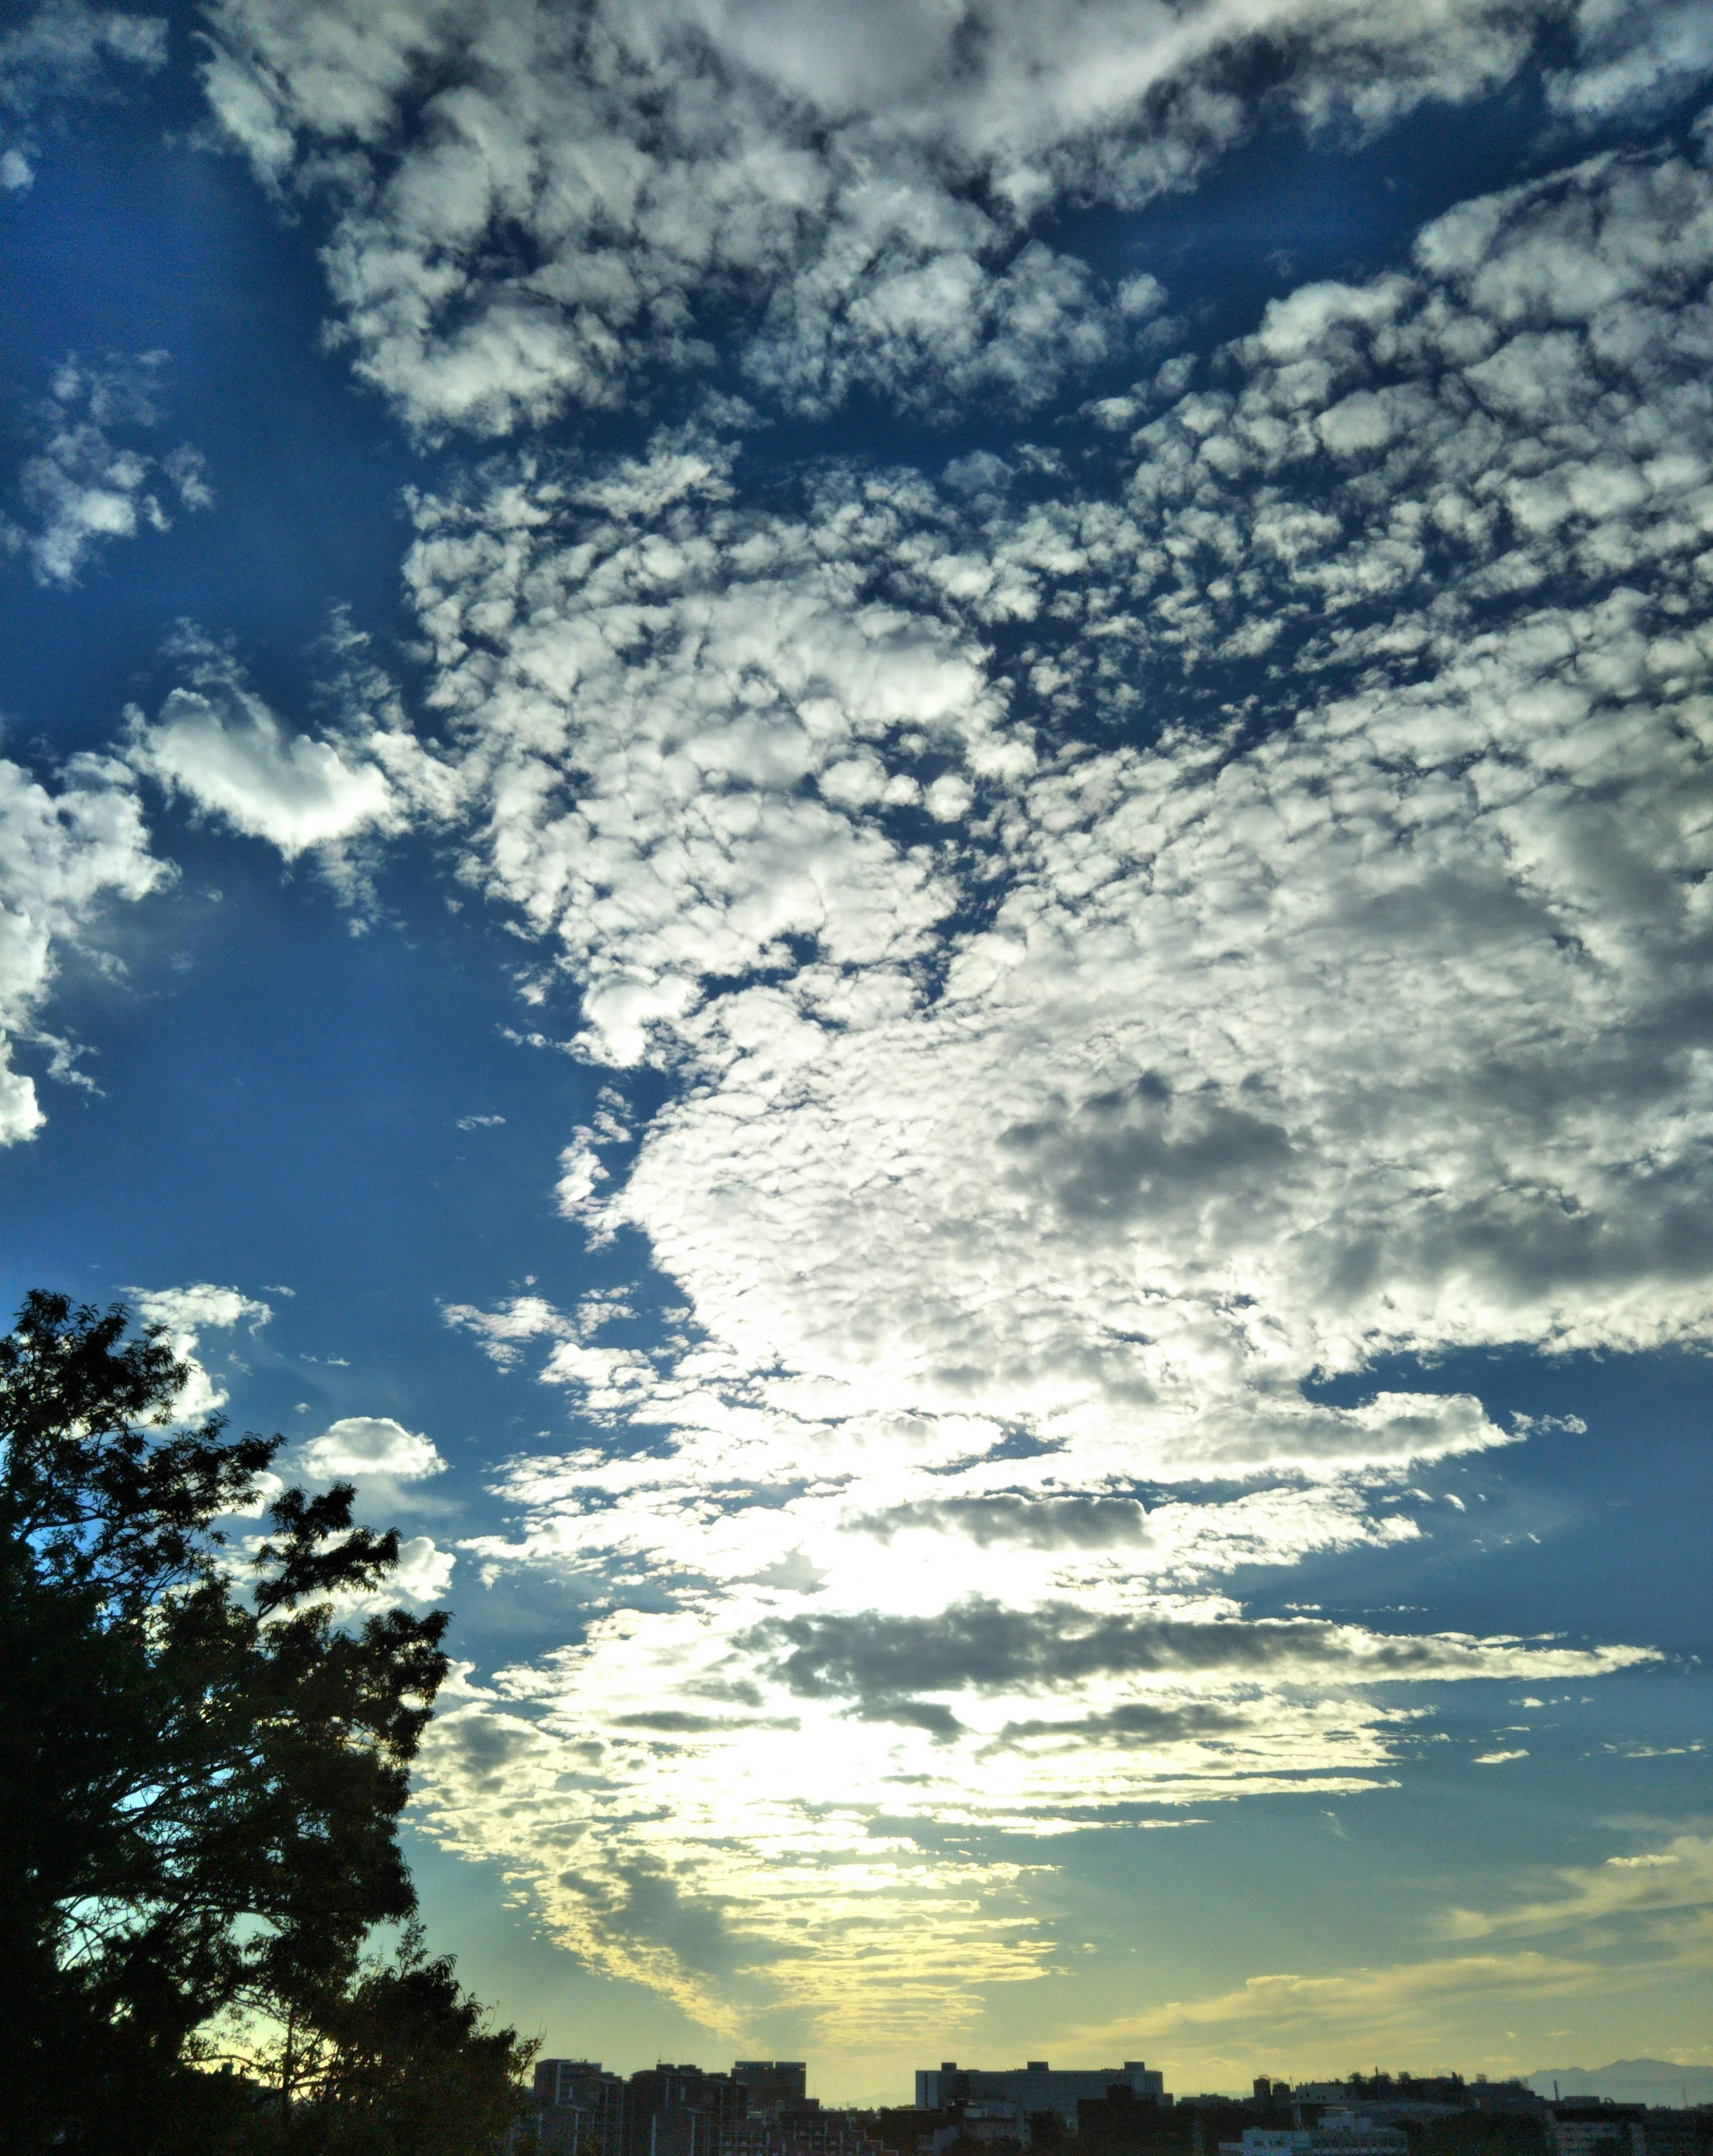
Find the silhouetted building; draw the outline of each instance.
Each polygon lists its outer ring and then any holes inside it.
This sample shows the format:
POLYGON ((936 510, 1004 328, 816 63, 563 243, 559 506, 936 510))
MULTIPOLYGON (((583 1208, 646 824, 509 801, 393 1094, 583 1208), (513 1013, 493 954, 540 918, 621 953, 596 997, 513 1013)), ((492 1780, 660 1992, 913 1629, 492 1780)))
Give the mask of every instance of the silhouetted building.
POLYGON ((1328 2111, 1317 2125, 1306 2128, 1244 2128, 1239 2139, 1218 2143, 1219 2156, 1408 2156, 1408 2139, 1403 2128, 1347 2112, 1328 2111))
POLYGON ((1156 2097, 1139 2095, 1131 2085, 1121 2082, 1110 2083, 1102 2097, 1078 2100, 1075 2138, 1082 2156, 1133 2156, 1183 2137, 1170 2133, 1173 2115, 1156 2097))
POLYGON ((1645 2143, 1645 2108, 1641 2105, 1617 2103, 1593 2098, 1581 2098, 1546 2105, 1546 2128, 1549 2143, 1556 2156, 1647 2156, 1645 2143))
POLYGON ((692 2065, 663 2065, 631 2075, 627 2086, 625 2156, 725 2156, 727 2138, 747 2114, 747 2090, 728 2073, 708 2073, 692 2065))
POLYGON ((1682 2108, 1649 2107, 1641 2128, 1648 2156, 1713 2156, 1713 2107, 1704 2106, 1682 2108))
POLYGON ((741 2061, 733 2064, 731 2079, 742 2084, 747 2092, 749 2115, 751 2118, 786 2109, 801 2109, 807 2103, 805 2062, 779 2061, 741 2061))
POLYGON ((1296 2127, 1309 2128, 1334 2109, 1354 2118, 1395 2127, 1428 2126, 1439 2120, 1463 2116, 1471 2110, 1540 2117, 1546 2108, 1541 2100, 1521 2082, 1466 2083, 1459 2075, 1422 2076, 1377 2072, 1372 2075, 1354 2074, 1341 2082, 1300 2082, 1288 2092, 1275 2084, 1275 2098, 1290 2102, 1296 2127))
POLYGON ((1122 2067, 1088 2070, 1051 2070, 1047 2061, 1029 2061, 1023 2068, 998 2071, 960 2069, 954 2061, 944 2061, 937 2070, 919 2070, 915 2076, 915 2107, 920 2111, 998 2103, 1013 2104, 1020 2118, 1053 2111, 1068 2125, 1076 2124, 1080 2101, 1101 2099, 1113 2085, 1126 2087, 1137 2097, 1159 2102, 1165 2101, 1162 2077, 1140 2061, 1126 2061, 1122 2067))
POLYGON ((934 2135, 956 2122, 958 2114, 951 2109, 924 2111, 913 2107, 884 2107, 873 2116, 872 2131, 880 2146, 896 2156, 912 2156, 912 2152, 929 2147, 934 2135))
POLYGON ((727 2138, 725 2156, 880 2156, 880 2145, 873 2133, 869 2115, 846 2110, 826 2110, 814 2099, 806 2099, 801 2105, 776 2107, 762 2117, 751 2116, 735 2125, 727 2138))
POLYGON ((1478 2112, 1538 2118, 1544 2116, 1546 2101, 1526 2083, 1515 2078, 1493 2082, 1480 2076, 1466 2086, 1465 2095, 1469 2108, 1478 2112))
POLYGON ((628 2156, 626 2133, 627 2090, 622 2077, 604 2071, 597 2061, 549 2059, 537 2061, 534 2076, 534 2097, 539 2115, 539 2133, 544 2150, 584 2150, 587 2156, 628 2156))
POLYGON ((539 2133, 544 2149, 584 2152, 582 2156, 727 2156, 727 2143, 746 2112, 746 2091, 728 2074, 709 2074, 693 2066, 659 2066, 623 2079, 589 2061, 549 2059, 538 2061, 533 2082, 539 2133))

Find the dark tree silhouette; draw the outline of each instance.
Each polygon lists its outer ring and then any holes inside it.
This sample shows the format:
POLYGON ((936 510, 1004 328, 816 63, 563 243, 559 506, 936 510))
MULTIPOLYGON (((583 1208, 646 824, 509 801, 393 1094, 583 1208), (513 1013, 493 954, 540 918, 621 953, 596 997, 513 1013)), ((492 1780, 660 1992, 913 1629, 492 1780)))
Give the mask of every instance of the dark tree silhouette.
MULTIPOLYGON (((467 2058, 515 2071, 511 2031, 490 2040, 445 1964, 416 1957, 387 1975, 359 1959, 371 1927, 412 1917, 416 1897, 397 1837, 412 1760, 445 1671, 444 1616, 392 1609, 342 1624, 339 1608, 383 1587, 397 1561, 397 1537, 352 1525, 352 1486, 277 1496, 260 1547, 241 1561, 214 1523, 249 1507, 281 1439, 228 1436, 219 1417, 177 1427, 172 1410, 187 1376, 157 1327, 128 1338, 123 1308, 99 1312, 38 1291, 0 1344, 0 1660, 6 1725, 0 1755, 0 2106, 10 2148, 162 2151, 291 2132, 290 2093, 208 2067, 219 2016, 285 2026, 320 2058, 342 2055, 367 2012, 386 2030, 439 2016, 443 2037, 464 2013, 467 2058)), ((377 2035, 377 2056, 397 2054, 403 2039, 377 2035)), ((339 2107, 317 2102, 331 2132, 339 2107)))

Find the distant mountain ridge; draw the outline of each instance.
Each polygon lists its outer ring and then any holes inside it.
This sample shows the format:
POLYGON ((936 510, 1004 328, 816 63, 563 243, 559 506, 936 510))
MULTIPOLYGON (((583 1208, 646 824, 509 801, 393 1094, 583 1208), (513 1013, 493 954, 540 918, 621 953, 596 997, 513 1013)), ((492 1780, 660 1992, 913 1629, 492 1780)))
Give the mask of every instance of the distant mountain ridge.
POLYGON ((1561 2097, 1590 2095, 1664 2107, 1713 2103, 1713 2067, 1680 2065, 1654 2057, 1619 2060, 1594 2069, 1571 2066, 1545 2067, 1525 2076, 1528 2087, 1551 2098, 1556 2082, 1561 2097))

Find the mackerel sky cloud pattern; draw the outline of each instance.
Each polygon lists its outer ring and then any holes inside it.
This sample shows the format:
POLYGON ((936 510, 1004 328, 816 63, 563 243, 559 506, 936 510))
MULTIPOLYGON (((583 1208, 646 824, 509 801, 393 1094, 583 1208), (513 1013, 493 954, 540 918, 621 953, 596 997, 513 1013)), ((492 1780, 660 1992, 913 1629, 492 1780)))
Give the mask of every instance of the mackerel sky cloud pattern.
MULTIPOLYGON (((267 875, 326 899, 350 946, 416 945, 440 916, 499 923, 507 1093, 463 1092, 418 1146, 418 1194, 484 1147, 532 1148, 485 1272, 420 1215, 410 1339, 288 1404, 299 1468, 405 1522, 411 1594, 458 1605, 465 1657, 425 1748, 418 1810, 424 1847, 497 1870, 544 1938, 720 2044, 810 2052, 863 2081, 1035 2015, 1066 2051, 1162 2041, 1216 2078, 1315 2027, 1442 2039, 1490 1993, 1577 1998, 1629 1979, 1643 1927, 1700 1969, 1711 1888, 1696 1816, 1664 1810, 1610 1876, 1580 1819, 1519 1899, 1473 1864, 1357 1971, 1241 1980, 1231 1966, 1102 2015, 1066 1973, 1077 1881, 1182 1862, 1214 1814, 1300 1820, 1329 1849, 1366 1807, 1409 1802, 1454 1743, 1494 1780, 1536 1771, 1535 1716, 1671 1681, 1680 1647, 1593 1600, 1433 1602, 1436 1542, 1540 1449, 1589 1437, 1564 1371, 1690 1368, 1709 1345, 1713 794, 1713 136, 1695 102, 1713 55, 1694 10, 1431 3, 833 7, 218 0, 169 32, 59 7, 40 16, 77 64, 0 54, 17 123, 165 66, 196 114, 196 142, 291 257, 362 424, 412 459, 382 573, 399 613, 335 592, 310 689, 203 603, 162 607, 147 690, 125 682, 102 743, 0 773, 0 1020, 38 1041, 62 963, 87 964, 116 919, 267 875), (1529 110, 1516 156, 1342 256, 1222 296, 1188 248, 1129 241, 1274 161, 1372 166, 1420 120, 1529 110), (479 1435, 397 1370, 439 1354, 495 1404, 479 1435)), ((65 606, 245 485, 181 392, 154 351, 134 361, 63 359, 15 482, 14 567, 65 606)), ((189 1287, 139 1304, 179 1330, 274 1318, 249 1290, 189 1287)), ((33 1077, 0 1091, 0 1138, 44 1128, 33 1077)), ((1550 1507, 1481 1545, 1540 1543, 1550 1507)))

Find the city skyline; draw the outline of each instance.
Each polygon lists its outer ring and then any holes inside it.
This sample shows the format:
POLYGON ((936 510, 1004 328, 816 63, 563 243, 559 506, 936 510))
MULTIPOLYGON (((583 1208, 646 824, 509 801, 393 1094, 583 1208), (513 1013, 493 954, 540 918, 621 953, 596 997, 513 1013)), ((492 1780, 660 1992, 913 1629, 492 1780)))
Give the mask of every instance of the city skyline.
MULTIPOLYGON (((1538 2069, 1530 2075, 1499 2079, 1442 2066, 1431 2071, 1359 2070, 1317 2081, 1257 2075, 1246 2089, 1173 2092, 1164 2087, 1164 2075, 1140 2061, 1100 2067, 1033 2060, 1020 2066, 974 2067, 949 2061, 915 2071, 914 2101, 883 2107, 898 2112, 942 2113, 1005 2099, 1025 2117, 1058 2109, 1074 2131, 1079 2105, 1115 2092, 1157 2108, 1203 2102, 1324 2107, 1357 2106, 1392 2119, 1461 2107, 1540 2117, 1549 2102, 1704 2113, 1713 2108, 1713 2070, 1682 2067, 1659 2059, 1610 2061, 1605 2067, 1538 2069)), ((736 2061, 730 2068, 661 2061, 626 2074, 608 2069, 600 2060, 547 2057, 536 2061, 535 2081, 538 2102, 574 2102, 576 2084, 599 2081, 614 2088, 647 2083, 662 2074, 745 2088, 750 2118, 765 2119, 803 2110, 861 2110, 874 2107, 828 2105, 809 2090, 810 2061, 736 2061)))
POLYGON ((399 1528, 409 1606, 451 1609, 454 1666, 415 1767, 408 1847, 435 1949, 553 2058, 811 2060, 828 2101, 874 2098, 941 2057, 1146 2061, 1179 2091, 1325 2079, 1367 2056, 1509 2077, 1567 2058, 1713 2065, 1713 1812, 1707 1783, 1713 1219, 1713 37, 1688 0, 222 0, 118 9, 49 0, 0 28, 0 1290, 124 1301, 192 1361, 182 1409, 286 1435, 276 1470, 399 1528))

